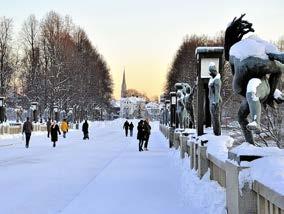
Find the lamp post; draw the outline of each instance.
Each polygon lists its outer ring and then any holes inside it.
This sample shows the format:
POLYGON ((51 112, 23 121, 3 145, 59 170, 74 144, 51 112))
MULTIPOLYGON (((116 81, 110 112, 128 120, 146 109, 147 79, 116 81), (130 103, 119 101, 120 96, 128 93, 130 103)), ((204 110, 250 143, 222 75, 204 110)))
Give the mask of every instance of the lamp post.
POLYGON ((5 104, 4 106, 5 102, 4 104, 5 98, 4 97, 0 97, 0 123, 3 123, 5 120, 5 104))
POLYGON ((55 121, 59 122, 59 107, 56 105, 53 106, 54 117, 55 121))
POLYGON ((37 116, 38 106, 38 102, 31 102, 31 107, 30 107, 32 111, 32 120, 33 122, 37 122, 37 116))
POLYGON ((204 134, 204 125, 209 128, 211 125, 211 119, 209 107, 209 99, 208 97, 209 93, 208 84, 210 76, 208 68, 211 62, 215 63, 217 71, 222 75, 223 65, 223 47, 199 47, 196 49, 197 67, 198 84, 197 91, 197 135, 199 136, 204 134))
POLYGON ((170 121, 170 127, 175 128, 176 128, 176 109, 177 101, 176 92, 170 92, 170 116, 171 114, 170 121))
POLYGON ((169 119, 170 105, 170 100, 166 100, 165 103, 165 125, 168 125, 169 123, 169 119))

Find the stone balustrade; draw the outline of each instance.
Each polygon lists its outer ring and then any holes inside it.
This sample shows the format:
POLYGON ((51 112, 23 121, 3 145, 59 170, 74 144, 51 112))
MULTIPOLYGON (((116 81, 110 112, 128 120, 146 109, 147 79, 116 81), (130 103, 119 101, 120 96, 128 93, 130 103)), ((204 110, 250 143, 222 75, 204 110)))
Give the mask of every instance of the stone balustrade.
POLYGON ((170 128, 160 125, 160 129, 163 134, 170 139, 175 149, 180 149, 180 157, 183 158, 189 157, 190 168, 196 170, 199 177, 201 178, 209 169, 210 175, 210 179, 218 182, 222 187, 226 189, 226 203, 228 214, 284 214, 284 195, 281 195, 267 187, 258 181, 253 182, 252 189, 247 182, 242 188, 240 188, 239 179, 239 174, 242 170, 247 168, 239 165, 238 161, 233 161, 228 159, 222 160, 215 156, 207 152, 207 145, 201 145, 199 138, 195 139, 190 135, 185 137, 182 132, 171 130, 170 128))
MULTIPOLYGON (((22 132, 22 127, 23 125, 19 123, 15 124, 0 124, 0 135, 9 134, 21 134, 22 132)), ((33 124, 33 131, 46 131, 47 129, 46 125, 44 124, 40 124, 36 123, 38 124, 33 124)))

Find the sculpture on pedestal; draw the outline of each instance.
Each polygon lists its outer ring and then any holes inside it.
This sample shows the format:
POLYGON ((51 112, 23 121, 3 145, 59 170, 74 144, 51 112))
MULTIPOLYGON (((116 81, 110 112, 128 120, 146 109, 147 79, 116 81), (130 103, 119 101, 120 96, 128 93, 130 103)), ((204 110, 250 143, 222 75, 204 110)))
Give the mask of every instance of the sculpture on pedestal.
POLYGON ((180 128, 184 128, 184 123, 183 125, 184 117, 184 112, 185 106, 184 102, 183 83, 177 83, 176 82, 175 87, 177 91, 176 93, 177 99, 177 106, 176 110, 177 116, 177 120, 176 122, 178 126, 176 127, 180 128))
POLYGON ((221 77, 218 71, 217 71, 215 63, 211 62, 209 66, 209 72, 210 76, 211 76, 208 84, 209 92, 210 111, 213 128, 213 131, 216 136, 221 135, 221 116, 220 112, 221 104, 222 100, 220 95, 221 87, 221 77))
POLYGON ((196 83, 192 89, 189 85, 190 84, 186 84, 185 87, 185 92, 184 101, 185 105, 186 115, 184 123, 185 128, 194 128, 195 126, 194 116, 193 101, 193 97, 196 87, 196 83))
POLYGON ((225 42, 224 46, 225 52, 225 59, 230 62, 233 76, 233 91, 241 95, 246 98, 243 100, 238 113, 238 120, 244 135, 247 142, 254 144, 254 139, 252 133, 252 131, 260 132, 261 104, 275 107, 275 103, 281 103, 284 101, 284 97, 282 93, 278 96, 274 96, 276 91, 279 92, 276 88, 281 78, 281 75, 284 70, 284 65, 276 60, 271 60, 267 57, 270 53, 272 57, 278 58, 279 51, 275 46, 259 38, 252 36, 242 40, 242 37, 249 32, 254 32, 252 24, 245 20, 242 20, 245 14, 238 18, 234 18, 233 20, 227 28, 225 34, 225 42), (251 115, 251 122, 249 122, 247 118, 250 113, 251 115))
POLYGON ((196 86, 196 84, 192 90, 188 83, 177 83, 176 82, 175 87, 177 91, 177 113, 178 123, 180 128, 193 128, 195 125, 194 120, 193 101, 193 97, 196 86))

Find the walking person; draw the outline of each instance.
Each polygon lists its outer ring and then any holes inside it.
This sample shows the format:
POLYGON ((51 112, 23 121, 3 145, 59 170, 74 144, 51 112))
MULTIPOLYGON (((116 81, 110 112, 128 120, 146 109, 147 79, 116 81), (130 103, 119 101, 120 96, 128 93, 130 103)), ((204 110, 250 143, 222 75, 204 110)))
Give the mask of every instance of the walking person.
POLYGON ((144 151, 148 151, 148 143, 151 132, 151 127, 149 123, 149 119, 146 119, 144 122, 144 135, 143 133, 144 141, 144 151))
POLYGON ((129 122, 126 120, 123 126, 123 129, 125 129, 125 133, 126 137, 128 136, 129 122))
POLYGON ((131 122, 129 126, 130 133, 130 137, 134 136, 133 135, 133 130, 134 126, 132 122, 131 122))
POLYGON ((68 124, 66 119, 62 119, 64 120, 61 122, 61 128, 60 126, 62 133, 63 131, 63 138, 66 138, 66 134, 68 131, 68 127, 69 129, 68 124))
POLYGON ((139 141, 139 150, 140 152, 144 150, 142 148, 143 144, 143 141, 144 137, 143 139, 144 127, 143 120, 140 120, 137 127, 138 132, 137 133, 137 138, 139 141))
POLYGON ((83 140, 89 139, 88 129, 89 127, 87 120, 86 119, 82 126, 82 130, 84 135, 83 140))
POLYGON ((56 123, 56 121, 53 121, 51 125, 51 130, 50 132, 51 136, 51 140, 53 143, 53 147, 56 147, 56 143, 58 140, 58 134, 61 135, 61 133, 59 127, 56 123))
POLYGON ((26 140, 26 148, 30 147, 29 146, 29 143, 32 131, 33 131, 33 126, 31 122, 29 121, 29 117, 26 118, 28 119, 24 122, 23 127, 22 133, 24 134, 25 132, 26 140))
POLYGON ((48 118, 48 120, 46 124, 47 126, 47 136, 49 139, 50 134, 51 122, 51 118, 48 118))

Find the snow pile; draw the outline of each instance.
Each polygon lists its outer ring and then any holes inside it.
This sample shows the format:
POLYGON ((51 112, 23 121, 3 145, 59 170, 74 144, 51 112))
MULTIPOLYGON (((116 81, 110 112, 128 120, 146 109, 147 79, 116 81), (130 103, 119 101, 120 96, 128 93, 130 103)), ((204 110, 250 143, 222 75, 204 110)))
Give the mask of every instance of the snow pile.
POLYGON ((243 60, 249 57, 255 57, 260 58, 265 60, 269 60, 268 59, 267 53, 279 53, 279 51, 276 46, 266 41, 261 39, 255 35, 253 35, 249 37, 240 41, 232 46, 230 50, 230 56, 233 56, 239 59, 239 60, 243 60))
POLYGON ((232 149, 231 152, 235 153, 237 156, 244 155, 248 155, 265 156, 284 156, 284 150, 280 149, 277 147, 258 147, 253 145, 246 142, 245 142, 240 145, 232 149))
POLYGON ((274 93, 274 98, 276 99, 283 98, 283 93, 278 89, 276 89, 274 93))
POLYGON ((259 99, 260 98, 256 96, 257 88, 261 83, 261 80, 257 78, 253 78, 248 82, 247 89, 247 93, 250 92, 248 93, 252 93, 252 97, 253 101, 258 101, 259 99))
POLYGON ((239 179, 240 189, 244 186, 245 183, 249 183, 251 187, 253 181, 255 180, 270 188, 276 192, 281 193, 279 194, 284 195, 284 156, 279 156, 275 155, 277 156, 266 157, 255 160, 251 162, 246 162, 246 166, 250 167, 250 168, 242 170, 239 175, 239 179))
POLYGON ((198 177, 196 171, 190 169, 189 163, 187 159, 180 159, 178 150, 172 150, 172 157, 174 161, 172 162, 175 167, 179 168, 180 174, 180 180, 175 182, 178 183, 182 200, 183 205, 187 205, 193 208, 193 210, 198 210, 199 207, 203 207, 202 212, 198 213, 217 214, 223 214, 227 213, 226 210, 226 196, 225 189, 219 186, 217 182, 210 180, 210 175, 209 171, 205 174, 201 180, 198 177))
POLYGON ((233 145, 234 139, 229 136, 224 135, 218 136, 217 136, 213 134, 207 134, 200 137, 200 141, 203 141, 208 140, 208 143, 206 144, 207 148, 207 154, 211 154, 212 155, 218 159, 222 161, 224 161, 227 159, 228 155, 228 148, 232 147, 233 145))

